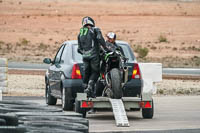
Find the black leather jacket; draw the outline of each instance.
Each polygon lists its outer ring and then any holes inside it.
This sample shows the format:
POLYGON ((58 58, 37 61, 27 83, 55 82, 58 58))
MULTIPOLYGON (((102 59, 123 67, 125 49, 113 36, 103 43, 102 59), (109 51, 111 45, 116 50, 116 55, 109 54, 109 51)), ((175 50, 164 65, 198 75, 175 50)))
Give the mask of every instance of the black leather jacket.
POLYGON ((80 30, 80 32, 78 36, 78 52, 83 55, 83 58, 88 58, 99 57, 100 46, 101 44, 103 48, 107 51, 109 49, 107 49, 105 41, 103 37, 100 29, 96 27, 92 27, 90 28, 86 27, 82 27, 80 30))

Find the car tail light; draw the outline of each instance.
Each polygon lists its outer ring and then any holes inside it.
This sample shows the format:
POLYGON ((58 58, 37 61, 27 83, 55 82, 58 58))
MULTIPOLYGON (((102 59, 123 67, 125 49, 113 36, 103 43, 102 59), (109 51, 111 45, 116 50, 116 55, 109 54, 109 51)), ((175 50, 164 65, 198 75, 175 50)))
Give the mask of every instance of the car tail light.
POLYGON ((141 79, 141 76, 139 66, 138 64, 135 64, 134 67, 132 74, 132 79, 141 79))
POLYGON ((79 66, 76 64, 74 64, 72 69, 72 73, 71 78, 74 79, 82 79, 82 78, 79 66))

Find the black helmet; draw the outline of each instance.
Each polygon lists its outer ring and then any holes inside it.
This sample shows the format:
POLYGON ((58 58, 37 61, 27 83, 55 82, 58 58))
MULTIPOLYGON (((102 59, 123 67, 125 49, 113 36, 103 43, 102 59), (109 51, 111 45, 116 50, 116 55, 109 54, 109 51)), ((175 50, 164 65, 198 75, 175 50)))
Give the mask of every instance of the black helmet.
POLYGON ((95 24, 94 20, 90 17, 87 16, 83 18, 82 21, 82 25, 84 26, 89 25, 93 27, 95 26, 95 24))
POLYGON ((116 39, 116 34, 113 32, 109 32, 107 35, 108 38, 111 39, 116 39))

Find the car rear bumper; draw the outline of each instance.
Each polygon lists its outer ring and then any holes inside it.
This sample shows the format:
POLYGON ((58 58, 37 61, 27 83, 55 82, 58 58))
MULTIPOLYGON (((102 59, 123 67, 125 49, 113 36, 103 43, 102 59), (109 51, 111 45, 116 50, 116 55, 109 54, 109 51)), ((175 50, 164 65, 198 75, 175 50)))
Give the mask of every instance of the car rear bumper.
MULTIPOLYGON (((142 80, 138 79, 132 79, 126 83, 123 87, 123 96, 126 97, 135 97, 139 95, 141 95, 142 85, 142 80)), ((67 88, 71 88, 72 92, 73 99, 74 97, 75 99, 76 95, 77 92, 82 93, 84 92, 83 85, 82 87, 83 82, 82 79, 67 79, 63 80, 63 87, 67 88)))
POLYGON ((142 80, 138 79, 132 79, 126 83, 123 87, 123 96, 126 97, 135 97, 139 95, 140 96, 141 95, 142 85, 142 80))
POLYGON ((77 92, 82 93, 84 92, 84 90, 82 86, 83 83, 82 79, 66 79, 62 81, 63 83, 63 87, 66 88, 71 88, 72 92, 73 99, 74 97, 75 99, 76 95, 77 92))

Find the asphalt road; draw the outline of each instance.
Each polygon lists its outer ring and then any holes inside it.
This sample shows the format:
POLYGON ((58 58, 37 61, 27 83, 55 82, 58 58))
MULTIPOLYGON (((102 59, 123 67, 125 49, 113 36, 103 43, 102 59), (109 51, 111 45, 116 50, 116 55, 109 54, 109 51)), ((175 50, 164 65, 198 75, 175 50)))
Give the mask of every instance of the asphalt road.
MULTIPOLYGON (((107 133, 116 132, 120 132, 135 133, 133 132, 142 133, 158 133, 156 132, 163 133, 199 133, 200 131, 200 96, 164 96, 158 97, 154 97, 155 112, 154 117, 153 119, 143 119, 141 115, 141 112, 128 112, 128 120, 129 118, 130 127, 116 127, 115 124, 114 116, 113 116, 112 112, 96 112, 95 114, 91 114, 87 115, 87 119, 89 119, 90 127, 90 132, 109 132, 107 133)), ((5 97, 2 99, 10 99, 27 101, 34 102, 42 104, 45 104, 44 98, 40 97, 5 97)), ((61 108, 60 99, 56 107, 61 108)))
MULTIPOLYGON (((44 70, 49 69, 47 68, 51 65, 45 64, 39 64, 19 62, 8 62, 8 68, 10 69, 25 70, 44 70)), ((200 76, 200 69, 198 68, 163 68, 163 74, 166 75, 185 75, 200 76)))

